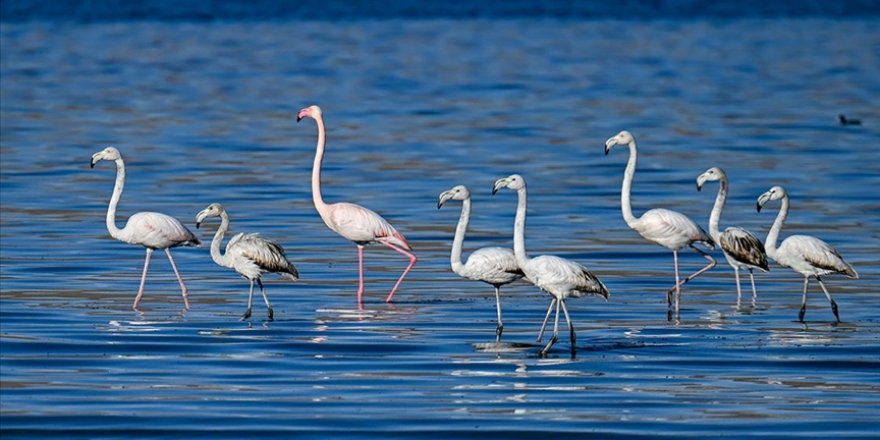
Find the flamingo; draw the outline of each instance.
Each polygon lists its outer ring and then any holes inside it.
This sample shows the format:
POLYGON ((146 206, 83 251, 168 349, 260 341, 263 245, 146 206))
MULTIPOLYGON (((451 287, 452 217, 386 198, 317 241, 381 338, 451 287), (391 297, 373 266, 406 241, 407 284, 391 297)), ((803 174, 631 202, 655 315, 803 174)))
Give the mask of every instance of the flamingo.
POLYGON ((804 322, 807 300, 807 292, 810 276, 816 278, 830 303, 837 322, 840 322, 837 304, 825 286, 821 277, 825 275, 839 273, 858 280, 858 274, 852 266, 846 262, 836 249, 825 242, 815 237, 804 235, 792 235, 785 239, 778 248, 776 244, 780 231, 789 211, 789 198, 784 188, 775 185, 757 199, 757 211, 760 212, 763 206, 770 200, 782 200, 781 208, 767 236, 765 243, 767 254, 781 266, 788 267, 804 276, 804 285, 802 303, 799 314, 799 321, 804 322))
POLYGON ((517 192, 518 198, 514 229, 514 252, 517 263, 529 281, 539 288, 552 296, 550 304, 537 339, 540 343, 552 309, 556 306, 553 336, 540 353, 541 358, 545 356, 558 339, 559 310, 563 310, 570 334, 572 356, 576 355, 576 340, 575 329, 571 321, 565 302, 568 297, 578 298, 588 295, 599 295, 607 301, 609 292, 603 283, 585 267, 573 261, 551 255, 542 255, 530 259, 525 250, 524 233, 526 220, 527 200, 526 182, 522 176, 515 174, 497 180, 493 187, 493 195, 503 188, 507 188, 517 192))
POLYGON ((407 274, 417 262, 417 258, 411 251, 412 249, 403 235, 396 230, 390 223, 373 211, 353 203, 338 203, 328 204, 324 202, 321 192, 320 184, 321 166, 325 148, 325 128, 321 109, 316 104, 298 111, 297 122, 307 117, 313 118, 316 122, 318 130, 318 139, 311 180, 313 201, 317 210, 327 227, 341 236, 355 243, 358 251, 359 285, 357 293, 358 306, 362 305, 362 297, 364 289, 363 249, 366 244, 379 243, 409 258, 409 263, 386 298, 386 302, 390 303, 395 293, 407 274))
POLYGON ((721 248, 730 266, 734 268, 737 291, 737 305, 741 300, 740 269, 748 269, 753 294, 752 298, 753 304, 757 295, 753 273, 753 269, 759 269, 765 272, 769 271, 767 256, 763 243, 754 235, 747 230, 739 227, 727 227, 722 234, 719 229, 719 221, 725 204, 728 191, 728 178, 725 172, 720 167, 712 167, 697 178, 697 190, 700 191, 706 181, 720 181, 719 190, 709 220, 709 232, 712 238, 721 248))
POLYGON ((138 212, 129 218, 124 228, 120 229, 115 224, 117 206, 124 188, 125 178, 125 164, 119 151, 115 147, 110 146, 92 155, 89 167, 93 168, 100 160, 114 161, 117 168, 117 174, 114 188, 106 216, 106 226, 112 238, 128 243, 144 246, 146 250, 145 260, 139 289, 131 309, 136 310, 144 292, 145 282, 151 256, 154 250, 159 249, 164 250, 174 271, 180 286, 185 308, 189 309, 187 289, 179 273, 171 253, 170 249, 177 246, 201 246, 201 241, 177 219, 164 214, 155 212, 138 212))
MULTIPOLYGON (((718 263, 712 256, 696 247, 695 243, 700 242, 714 248, 714 241, 699 225, 681 213, 665 209, 652 209, 643 213, 641 217, 637 218, 633 215, 630 198, 631 194, 631 187, 637 161, 637 147, 634 138, 628 131, 624 130, 607 140, 605 144, 605 155, 608 155, 614 145, 628 145, 630 153, 623 180, 621 194, 621 208, 624 219, 628 226, 636 231, 646 239, 673 251, 675 278, 676 283, 667 293, 667 302, 668 308, 672 308, 672 293, 675 293, 674 308, 677 317, 680 313, 681 286, 696 277, 714 267, 718 263), (710 262, 706 266, 680 281, 678 262, 678 252, 687 245, 710 262)), ((671 309, 668 313, 668 320, 672 319, 671 309)))
POLYGON ((524 273, 520 270, 512 250, 508 248, 494 247, 485 247, 472 252, 466 262, 462 263, 462 246, 468 226, 471 208, 471 194, 467 187, 458 185, 440 194, 437 206, 439 210, 448 200, 462 200, 462 209, 459 221, 456 228, 450 260, 453 272, 460 276, 471 280, 480 281, 492 285, 495 289, 497 315, 496 342, 500 342, 503 327, 500 297, 500 287, 513 282, 523 277, 524 273))
POLYGON ((300 277, 296 268, 286 257, 284 249, 277 243, 263 238, 255 233, 246 234, 240 233, 234 236, 227 244, 224 255, 220 253, 220 247, 225 234, 229 228, 229 216, 224 207, 218 203, 213 203, 197 214, 196 219, 196 229, 209 217, 221 217, 221 224, 211 243, 210 251, 213 261, 221 266, 233 269, 242 276, 250 281, 250 287, 246 312, 242 315, 241 320, 245 320, 251 317, 254 288, 254 281, 258 283, 268 311, 268 320, 273 321, 274 313, 261 280, 262 273, 276 273, 286 280, 295 281, 300 277))

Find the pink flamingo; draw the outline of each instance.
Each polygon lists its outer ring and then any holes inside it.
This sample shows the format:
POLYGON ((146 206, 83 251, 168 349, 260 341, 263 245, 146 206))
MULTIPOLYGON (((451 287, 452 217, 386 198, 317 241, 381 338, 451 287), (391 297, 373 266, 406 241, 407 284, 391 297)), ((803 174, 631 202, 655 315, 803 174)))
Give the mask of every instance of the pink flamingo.
POLYGON ((124 188, 125 178, 125 165, 119 151, 113 147, 108 147, 103 150, 94 154, 91 159, 89 167, 94 168, 97 162, 104 160, 115 162, 117 169, 117 175, 113 193, 110 201, 106 218, 106 225, 111 236, 116 239, 127 243, 140 245, 146 247, 146 255, 139 289, 132 307, 136 311, 144 292, 145 281, 152 253, 155 249, 163 249, 171 264, 180 286, 185 308, 189 308, 187 289, 181 277, 171 254, 170 248, 178 246, 199 246, 202 242, 177 219, 164 214, 155 212, 138 212, 129 218, 124 228, 120 229, 115 224, 117 206, 124 188))
POLYGON ((391 302, 394 294, 407 274, 417 262, 417 258, 411 251, 412 249, 403 235, 396 230, 390 223, 373 211, 359 205, 348 203, 325 203, 321 194, 320 183, 321 168, 325 147, 325 127, 320 107, 313 105, 298 111, 297 123, 306 117, 311 117, 316 121, 318 130, 317 150, 314 161, 311 181, 313 201, 318 212, 328 228, 357 245, 359 270, 359 285, 357 293, 357 303, 361 305, 364 288, 363 249, 365 244, 380 243, 409 258, 409 263, 386 298, 385 302, 391 302))

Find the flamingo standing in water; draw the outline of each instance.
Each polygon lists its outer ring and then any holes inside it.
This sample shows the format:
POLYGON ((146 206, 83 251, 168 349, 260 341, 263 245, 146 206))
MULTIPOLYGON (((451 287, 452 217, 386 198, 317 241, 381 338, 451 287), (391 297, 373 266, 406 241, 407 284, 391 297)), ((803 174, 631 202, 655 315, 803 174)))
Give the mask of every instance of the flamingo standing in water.
POLYGON ((779 264, 792 269, 804 276, 804 287, 801 307, 799 313, 799 321, 803 322, 806 309, 808 283, 811 276, 815 277, 831 305, 832 311, 837 321, 840 322, 837 304, 825 286, 821 277, 828 274, 844 274, 853 279, 858 279, 858 274, 852 266, 846 262, 836 249, 825 242, 815 237, 803 235, 792 235, 785 239, 777 249, 776 243, 780 232, 789 210, 789 199, 785 189, 779 186, 775 186, 757 198, 757 211, 760 212, 763 206, 770 200, 782 200, 781 208, 767 236, 765 243, 767 254, 779 264))
POLYGON ((496 342, 500 342, 503 326, 500 299, 500 287, 522 278, 524 274, 518 265, 512 250, 508 248, 494 247, 485 247, 472 252, 466 262, 462 263, 462 251, 463 243, 469 222, 471 207, 471 194, 467 187, 458 185, 440 194, 437 206, 439 210, 448 200, 462 200, 462 209, 455 233, 450 259, 452 269, 454 273, 467 279, 484 282, 494 286, 495 290, 497 315, 496 342))
POLYGON ((299 273, 293 264, 286 258, 285 251, 279 244, 261 237, 255 233, 246 234, 240 233, 234 236, 226 246, 225 253, 220 254, 220 247, 225 234, 229 228, 229 217, 224 207, 218 203, 213 203, 196 215, 196 228, 199 228, 202 222, 209 217, 221 217, 221 224, 212 241, 210 249, 211 256, 214 262, 223 267, 231 268, 250 281, 250 287, 246 311, 241 318, 242 321, 251 317, 254 288, 254 282, 258 282, 267 310, 269 322, 274 319, 274 311, 269 301, 261 279, 263 273, 276 273, 286 280, 295 281, 299 278, 299 273))
POLYGON ((621 208, 624 219, 628 226, 636 231, 646 239, 673 251, 675 278, 675 285, 667 292, 668 314, 668 319, 672 321, 672 294, 675 293, 674 309, 677 318, 680 314, 680 308, 681 286, 696 277, 714 267, 717 263, 715 259, 707 253, 694 246, 695 242, 701 242, 714 248, 714 241, 699 225, 681 213, 665 209, 652 209, 644 213, 638 218, 633 215, 630 198, 631 194, 631 187, 637 162, 637 148, 634 138, 629 132, 624 130, 607 140, 605 144, 605 155, 608 155, 614 145, 628 145, 630 153, 622 185, 621 196, 621 208), (710 262, 703 268, 680 280, 678 262, 678 251, 686 246, 690 247, 710 262))
POLYGON ((719 244, 730 266, 734 268, 737 291, 737 304, 739 305, 741 301, 740 269, 748 269, 753 294, 752 298, 753 306, 757 295, 753 273, 753 269, 759 269, 765 272, 770 271, 764 246, 756 236, 747 230, 739 227, 727 227, 722 234, 719 229, 720 217, 725 206, 728 190, 728 178, 725 172, 720 167, 712 167, 697 177, 697 190, 700 191, 706 181, 720 181, 719 190, 709 220, 709 232, 714 241, 719 244))
POLYGON ((117 175, 114 188, 106 216, 107 229, 112 237, 123 242, 144 246, 147 250, 139 289, 132 307, 136 311, 144 292, 145 281, 152 253, 155 249, 163 249, 171 264, 180 286, 185 308, 189 308, 187 289, 179 273, 171 253, 170 248, 178 246, 201 246, 200 240, 176 219, 165 214, 154 212, 140 212, 133 215, 129 218, 124 228, 120 229, 115 224, 117 206, 122 194, 125 181, 125 165, 119 151, 112 146, 92 155, 89 167, 93 168, 100 160, 114 161, 117 168, 117 175))
POLYGON ((353 203, 338 203, 328 204, 324 202, 321 192, 320 184, 321 166, 326 143, 324 123, 320 107, 313 105, 298 111, 297 122, 307 117, 313 118, 316 122, 318 130, 318 139, 311 180, 313 201, 317 210, 327 227, 343 237, 355 243, 358 251, 359 283, 357 294, 358 305, 362 305, 362 297, 364 290, 363 248, 366 244, 375 243, 381 244, 409 258, 409 263, 386 298, 385 302, 391 302, 394 295, 404 278, 417 261, 417 257, 411 252, 412 249, 403 235, 396 230, 390 223, 373 211, 353 203))
POLYGON ((518 198, 514 229, 514 252, 517 263, 529 281, 542 290, 550 294, 552 298, 538 336, 538 341, 541 340, 552 309, 556 306, 553 336, 539 354, 543 358, 558 339, 559 307, 563 310, 570 334, 572 356, 576 355, 576 340, 575 329, 571 321, 565 302, 568 297, 578 298, 588 295, 599 295, 607 301, 609 292, 602 282, 585 267, 575 262, 557 256, 545 255, 531 258, 526 254, 524 238, 527 206, 527 196, 525 179, 516 174, 495 181, 493 188, 493 195, 502 188, 507 188, 517 192, 518 198))

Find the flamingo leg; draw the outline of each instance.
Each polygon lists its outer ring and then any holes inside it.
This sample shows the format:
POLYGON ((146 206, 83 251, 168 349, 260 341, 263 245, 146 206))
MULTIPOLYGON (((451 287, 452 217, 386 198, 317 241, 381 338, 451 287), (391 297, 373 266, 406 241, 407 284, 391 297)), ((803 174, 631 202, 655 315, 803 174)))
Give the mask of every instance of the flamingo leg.
POLYGON ((171 253, 170 248, 165 248, 165 252, 171 264, 173 270, 176 276, 181 288, 181 294, 183 298, 185 309, 189 309, 189 304, 187 294, 187 289, 180 275, 173 258, 171 253))
POLYGON ((357 245, 358 255, 359 283, 357 294, 357 302, 360 308, 362 304, 362 296, 364 292, 364 279, 363 256, 363 252, 364 246, 360 244, 357 245))
POLYGON ((537 338, 537 342, 541 341, 547 324, 549 320, 549 317, 555 304, 557 300, 554 296, 548 308, 540 330, 537 338))
POLYGON ((800 308, 799 315, 799 321, 804 323, 804 317, 806 309, 807 301, 807 292, 809 280, 809 276, 805 277, 801 310, 800 308))
POLYGON ((678 310, 678 299, 680 295, 680 285, 681 287, 680 279, 678 261, 678 251, 673 249, 674 264, 675 286, 668 291, 667 292, 667 320, 670 321, 672 320, 673 310, 673 296, 675 293, 675 302, 676 300, 675 310, 678 310))
POLYGON ((382 244, 398 252, 399 253, 408 257, 410 261, 408 265, 399 278, 387 297, 385 301, 387 302, 391 302, 394 294, 398 288, 409 271, 410 271, 417 261, 417 257, 412 253, 404 249, 389 243, 383 242, 382 244))
POLYGON ((146 252, 144 266, 140 283, 140 286, 133 304, 132 307, 133 310, 137 310, 140 301, 142 297, 144 292, 145 282, 153 249, 149 248, 146 248, 146 252))
POLYGON ((546 356, 552 346, 557 342, 558 338, 558 331, 559 315, 561 299, 556 302, 556 310, 555 315, 554 330, 553 334, 548 343, 541 351, 539 355, 542 358, 546 356))
POLYGON ((735 276, 737 291, 737 307, 739 307, 741 303, 741 287, 739 269, 738 267, 734 266, 735 276))
POLYGON ((752 299, 752 305, 755 306, 756 304, 757 294, 756 287, 754 279, 753 269, 749 267, 749 275, 753 294, 752 299))
POLYGON ((677 294, 680 295, 679 287, 683 285, 707 271, 713 268, 718 263, 712 256, 696 247, 690 244, 691 249, 698 253, 709 261, 709 262, 706 266, 695 272, 685 278, 679 283, 677 281, 676 290, 677 294))
POLYGON ((817 280, 829 301, 831 305, 832 310, 838 323, 841 322, 839 315, 838 306, 836 302, 828 291, 820 277, 817 276, 817 280))
POLYGON ((250 286, 247 305, 247 309, 240 319, 242 321, 246 320, 251 316, 252 310, 252 306, 254 286, 254 280, 250 279, 250 286))
POLYGON ((575 329, 571 320, 564 300, 560 300, 561 305, 568 325, 570 335, 571 353, 572 358, 574 358, 576 354, 576 336, 575 329))
POLYGON ((496 343, 499 343, 503 330, 503 326, 500 297, 500 286, 495 286, 496 305, 497 313, 496 343))
POLYGON ((261 290, 261 293, 267 308, 268 318, 269 322, 274 320, 274 311, 272 306, 269 301, 265 288, 260 278, 257 278, 257 282, 261 290))

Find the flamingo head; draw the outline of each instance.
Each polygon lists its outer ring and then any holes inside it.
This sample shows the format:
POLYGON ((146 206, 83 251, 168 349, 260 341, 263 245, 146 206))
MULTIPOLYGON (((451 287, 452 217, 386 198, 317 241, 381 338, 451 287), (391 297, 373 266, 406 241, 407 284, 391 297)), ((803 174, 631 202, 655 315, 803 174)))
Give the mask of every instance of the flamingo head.
POLYGON ((722 180, 726 175, 722 168, 716 167, 712 167, 703 173, 699 176, 698 176, 696 185, 699 192, 706 181, 717 181, 722 180))
POLYGON ((199 228, 201 223, 208 217, 216 217, 221 215, 225 210, 223 206, 219 203, 212 203, 204 209, 197 214, 196 219, 196 228, 199 228))
POLYGON ((493 195, 503 188, 508 188, 517 191, 525 188, 526 186, 525 181, 523 177, 517 174, 514 174, 507 177, 499 179, 495 182, 493 188, 492 193, 493 195))
POLYGON ((306 117, 310 117, 314 119, 321 118, 322 114, 321 108, 316 105, 311 105, 311 106, 304 108, 300 110, 297 116, 297 123, 306 117))
POLYGON ((605 152, 606 156, 609 153, 613 146, 621 144, 628 144, 635 141, 631 133, 625 130, 623 130, 616 135, 606 140, 605 145, 605 152))
POLYGON ((780 186, 774 186, 760 196, 757 200, 757 211, 760 212, 762 208, 768 201, 781 199, 787 196, 787 194, 784 188, 780 186))
POLYGON ((470 192, 466 186, 462 185, 458 185, 440 194, 439 197, 437 206, 439 210, 447 201, 452 200, 466 200, 470 198, 470 192))
POLYGON ((108 160, 113 161, 121 159, 121 154, 115 147, 109 146, 104 149, 92 155, 90 163, 90 168, 94 168, 97 162, 104 160, 108 160))

